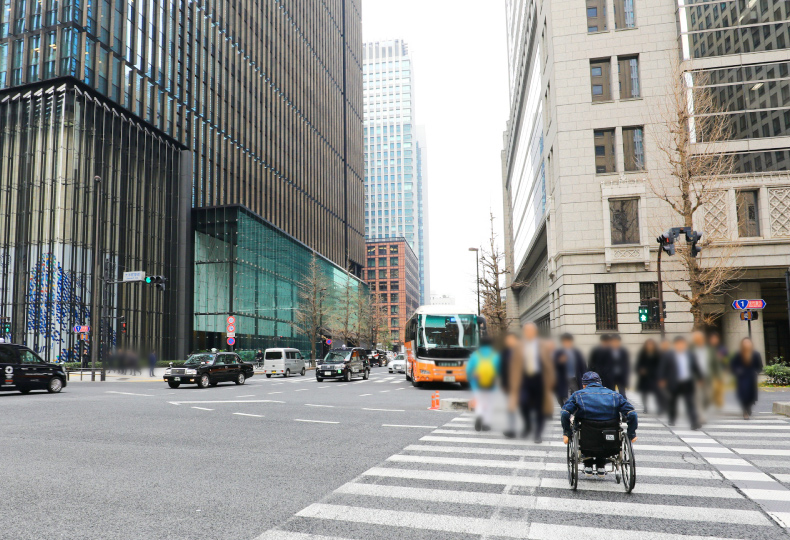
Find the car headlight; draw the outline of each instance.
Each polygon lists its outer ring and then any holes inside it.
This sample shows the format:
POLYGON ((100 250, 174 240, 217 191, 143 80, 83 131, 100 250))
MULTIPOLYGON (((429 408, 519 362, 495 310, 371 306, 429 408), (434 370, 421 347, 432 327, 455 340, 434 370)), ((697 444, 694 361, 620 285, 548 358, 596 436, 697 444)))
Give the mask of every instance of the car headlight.
POLYGON ((168 368, 166 369, 164 374, 167 375, 171 375, 171 368, 168 368))
POLYGON ((197 373, 198 372, 194 369, 186 369, 185 372, 185 374, 190 375, 196 375, 197 373))

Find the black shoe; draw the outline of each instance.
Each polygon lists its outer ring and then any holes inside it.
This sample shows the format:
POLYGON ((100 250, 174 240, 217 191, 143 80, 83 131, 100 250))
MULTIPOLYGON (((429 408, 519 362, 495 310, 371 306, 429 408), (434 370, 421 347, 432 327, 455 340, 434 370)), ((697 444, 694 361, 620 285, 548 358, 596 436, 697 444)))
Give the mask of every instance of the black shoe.
POLYGON ((474 425, 475 431, 481 431, 482 427, 482 420, 481 418, 477 418, 475 419, 475 423, 474 425))
POLYGON ((506 430, 503 434, 505 438, 512 439, 516 437, 516 435, 515 431, 508 430, 507 432, 506 430))
POLYGON ((521 433, 521 438, 525 439, 528 438, 531 432, 531 430, 529 429, 524 429, 521 433))
POLYGON ((487 425, 483 424, 485 425, 482 425, 482 431, 486 432, 491 430, 491 427, 487 425))
POLYGON ((534 440, 535 443, 538 444, 542 444, 542 438, 540 436, 536 436, 536 438, 534 440))

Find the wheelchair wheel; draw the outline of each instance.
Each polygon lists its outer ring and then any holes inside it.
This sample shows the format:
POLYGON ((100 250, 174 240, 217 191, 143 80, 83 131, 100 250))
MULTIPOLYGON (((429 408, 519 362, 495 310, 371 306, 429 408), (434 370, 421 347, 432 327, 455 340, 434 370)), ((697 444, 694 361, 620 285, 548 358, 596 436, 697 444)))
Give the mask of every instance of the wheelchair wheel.
POLYGON ((626 493, 630 493, 634 488, 636 480, 635 460, 631 440, 626 436, 624 436, 622 446, 622 462, 621 466, 623 483, 626 493))
POLYGON ((567 446, 567 457, 568 479, 570 487, 574 490, 576 490, 578 485, 579 470, 578 449, 578 436, 575 432, 572 437, 571 437, 567 446))

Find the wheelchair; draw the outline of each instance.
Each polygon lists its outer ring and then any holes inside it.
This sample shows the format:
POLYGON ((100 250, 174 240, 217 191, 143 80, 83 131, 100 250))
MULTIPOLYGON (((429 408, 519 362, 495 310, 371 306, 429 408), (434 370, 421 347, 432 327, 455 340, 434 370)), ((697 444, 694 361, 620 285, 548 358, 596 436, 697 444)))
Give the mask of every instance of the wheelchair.
POLYGON ((612 470, 606 472, 614 472, 617 484, 622 482, 626 493, 630 493, 634 488, 636 481, 636 466, 631 442, 619 419, 605 422, 577 419, 573 424, 573 434, 567 446, 567 457, 568 479, 570 487, 574 490, 578 488, 579 473, 585 458, 605 458, 607 463, 612 465, 612 470))

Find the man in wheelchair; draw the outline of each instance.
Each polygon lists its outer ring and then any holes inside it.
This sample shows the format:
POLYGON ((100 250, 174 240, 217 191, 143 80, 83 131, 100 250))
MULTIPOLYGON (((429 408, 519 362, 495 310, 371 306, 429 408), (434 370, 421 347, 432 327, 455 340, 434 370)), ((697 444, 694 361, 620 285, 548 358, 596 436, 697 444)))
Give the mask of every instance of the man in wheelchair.
POLYGON ((572 437, 574 428, 578 431, 580 447, 584 457, 584 472, 589 475, 595 474, 601 477, 605 476, 605 468, 608 458, 620 451, 620 421, 623 416, 627 424, 627 437, 633 442, 637 441, 636 432, 638 424, 637 414, 630 402, 619 393, 602 386, 601 379, 596 372, 588 371, 582 377, 583 388, 573 393, 561 409, 561 422, 563 430, 563 441, 567 445, 572 437), (571 422, 573 416, 573 429, 571 422))

